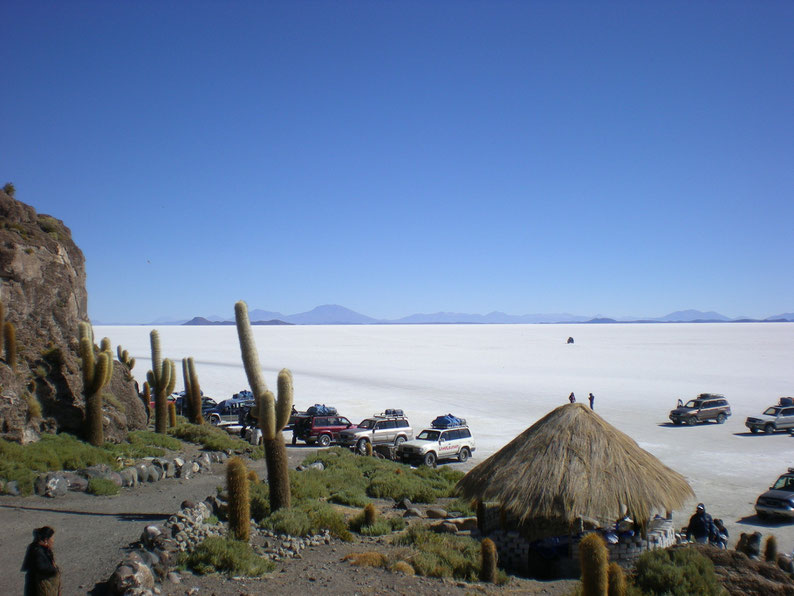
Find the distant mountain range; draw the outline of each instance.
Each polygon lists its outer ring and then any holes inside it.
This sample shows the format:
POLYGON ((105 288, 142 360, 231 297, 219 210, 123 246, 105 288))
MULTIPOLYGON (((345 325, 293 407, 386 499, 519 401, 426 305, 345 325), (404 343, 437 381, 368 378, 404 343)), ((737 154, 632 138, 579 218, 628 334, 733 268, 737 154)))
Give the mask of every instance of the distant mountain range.
MULTIPOLYGON (((665 316, 636 319, 616 319, 601 315, 585 316, 562 313, 511 315, 495 311, 484 315, 478 314, 441 312, 426 314, 415 314, 397 319, 378 319, 361 314, 339 305, 321 305, 309 311, 290 315, 285 315, 278 312, 255 309, 248 312, 253 325, 358 325, 381 324, 492 324, 593 323, 670 323, 757 322, 794 322, 794 313, 785 313, 761 319, 753 319, 745 317, 730 318, 713 311, 686 310, 673 312, 665 316)), ((234 318, 210 315, 205 317, 198 316, 188 320, 176 320, 159 319, 151 324, 204 325, 234 325, 234 318)))

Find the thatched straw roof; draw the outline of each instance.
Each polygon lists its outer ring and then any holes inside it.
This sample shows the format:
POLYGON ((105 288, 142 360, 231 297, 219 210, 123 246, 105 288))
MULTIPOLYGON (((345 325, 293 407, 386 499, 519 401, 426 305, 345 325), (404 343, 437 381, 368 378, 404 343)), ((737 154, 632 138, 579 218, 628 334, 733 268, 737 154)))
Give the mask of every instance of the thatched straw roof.
POLYGON ((503 509, 523 522, 529 519, 559 519, 570 523, 579 518, 619 520, 626 508, 633 519, 641 523, 649 519, 652 513, 679 509, 695 495, 683 476, 662 464, 657 458, 639 447, 635 441, 611 425, 584 404, 566 404, 555 409, 533 425, 496 453, 470 471, 457 485, 457 490, 468 498, 499 502, 503 509))

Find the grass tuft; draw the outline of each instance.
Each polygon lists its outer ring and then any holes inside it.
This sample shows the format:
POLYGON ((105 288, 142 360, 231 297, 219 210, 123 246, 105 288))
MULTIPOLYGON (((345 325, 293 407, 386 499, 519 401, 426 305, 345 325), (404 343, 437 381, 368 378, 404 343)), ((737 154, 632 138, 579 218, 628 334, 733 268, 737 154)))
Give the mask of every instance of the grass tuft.
POLYGON ((252 459, 261 459, 265 456, 262 446, 255 447, 240 439, 232 436, 223 429, 208 424, 196 425, 182 422, 169 429, 169 433, 179 439, 200 445, 205 449, 215 451, 225 451, 230 450, 240 454, 246 454, 252 459))
POLYGON ((257 556, 248 543, 216 537, 209 537, 200 544, 188 555, 183 560, 184 565, 200 575, 215 573, 224 573, 230 576, 260 577, 275 569, 275 563, 257 556))
POLYGON ((113 496, 119 494, 120 490, 118 486, 112 481, 108 479, 95 477, 89 480, 86 492, 99 496, 113 496))

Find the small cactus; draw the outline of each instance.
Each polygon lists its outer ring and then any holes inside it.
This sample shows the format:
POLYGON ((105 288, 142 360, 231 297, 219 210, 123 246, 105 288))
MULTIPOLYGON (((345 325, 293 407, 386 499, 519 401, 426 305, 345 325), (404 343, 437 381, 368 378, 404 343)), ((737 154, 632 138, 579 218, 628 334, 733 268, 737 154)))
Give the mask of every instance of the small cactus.
POLYGON ((228 497, 228 509, 229 529, 233 537, 238 540, 248 541, 250 534, 250 508, 248 471, 242 459, 238 457, 233 457, 228 460, 226 471, 228 497))
POLYGON ((497 576, 497 567, 498 555, 495 543, 490 538, 484 538, 481 543, 481 558, 480 579, 482 582, 495 583, 497 576))
POLYGON ((605 596, 608 592, 608 551, 605 543, 601 536, 595 533, 590 533, 581 540, 579 547, 583 596, 605 596))
POLYGON ((627 590, 627 584, 625 574, 622 567, 615 562, 611 562, 608 567, 608 596, 626 596, 627 590))
POLYGON ((175 402, 169 401, 168 404, 168 408, 169 428, 173 428, 176 427, 177 421, 176 407, 175 402))
POLYGON ((365 442, 365 451, 366 455, 370 457, 373 456, 373 447, 370 441, 365 442))
POLYGON ((14 324, 9 321, 5 321, 3 325, 3 339, 5 354, 5 360, 7 365, 14 371, 16 371, 17 363, 17 353, 16 330, 14 324))
POLYGON ((364 519, 363 526, 371 526, 375 523, 377 516, 377 511, 375 507, 372 503, 368 503, 363 509, 364 519))
POLYGON ((777 561, 778 549, 777 541, 775 535, 769 535, 765 543, 764 558, 766 562, 774 563, 777 561))

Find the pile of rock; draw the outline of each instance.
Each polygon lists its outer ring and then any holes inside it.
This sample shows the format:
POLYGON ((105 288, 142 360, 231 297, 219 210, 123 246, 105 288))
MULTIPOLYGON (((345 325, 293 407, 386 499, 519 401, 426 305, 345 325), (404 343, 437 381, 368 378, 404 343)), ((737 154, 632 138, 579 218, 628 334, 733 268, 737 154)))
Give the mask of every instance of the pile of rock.
MULTIPOLYGON (((53 498, 65 495, 68 491, 83 492, 87 490, 89 481, 93 478, 101 478, 109 480, 120 487, 134 488, 140 484, 156 482, 166 478, 177 478, 188 479, 197 474, 210 471, 212 463, 222 463, 228 458, 227 453, 217 451, 215 452, 205 452, 195 459, 189 460, 179 457, 167 458, 146 458, 117 472, 106 464, 100 464, 76 471, 65 471, 49 472, 38 477, 34 484, 35 493, 41 496, 53 498)), ((10 487, 10 482, 5 485, 4 489, 7 494, 14 494, 9 491, 15 488, 18 495, 18 486, 10 487)))
POLYGON ((264 529, 260 529, 259 533, 265 537, 264 543, 263 547, 255 546, 254 551, 261 556, 276 561, 289 558, 295 558, 300 559, 302 550, 308 547, 325 545, 331 543, 331 536, 329 530, 322 530, 321 534, 304 537, 296 537, 283 534, 278 534, 269 530, 264 529))

